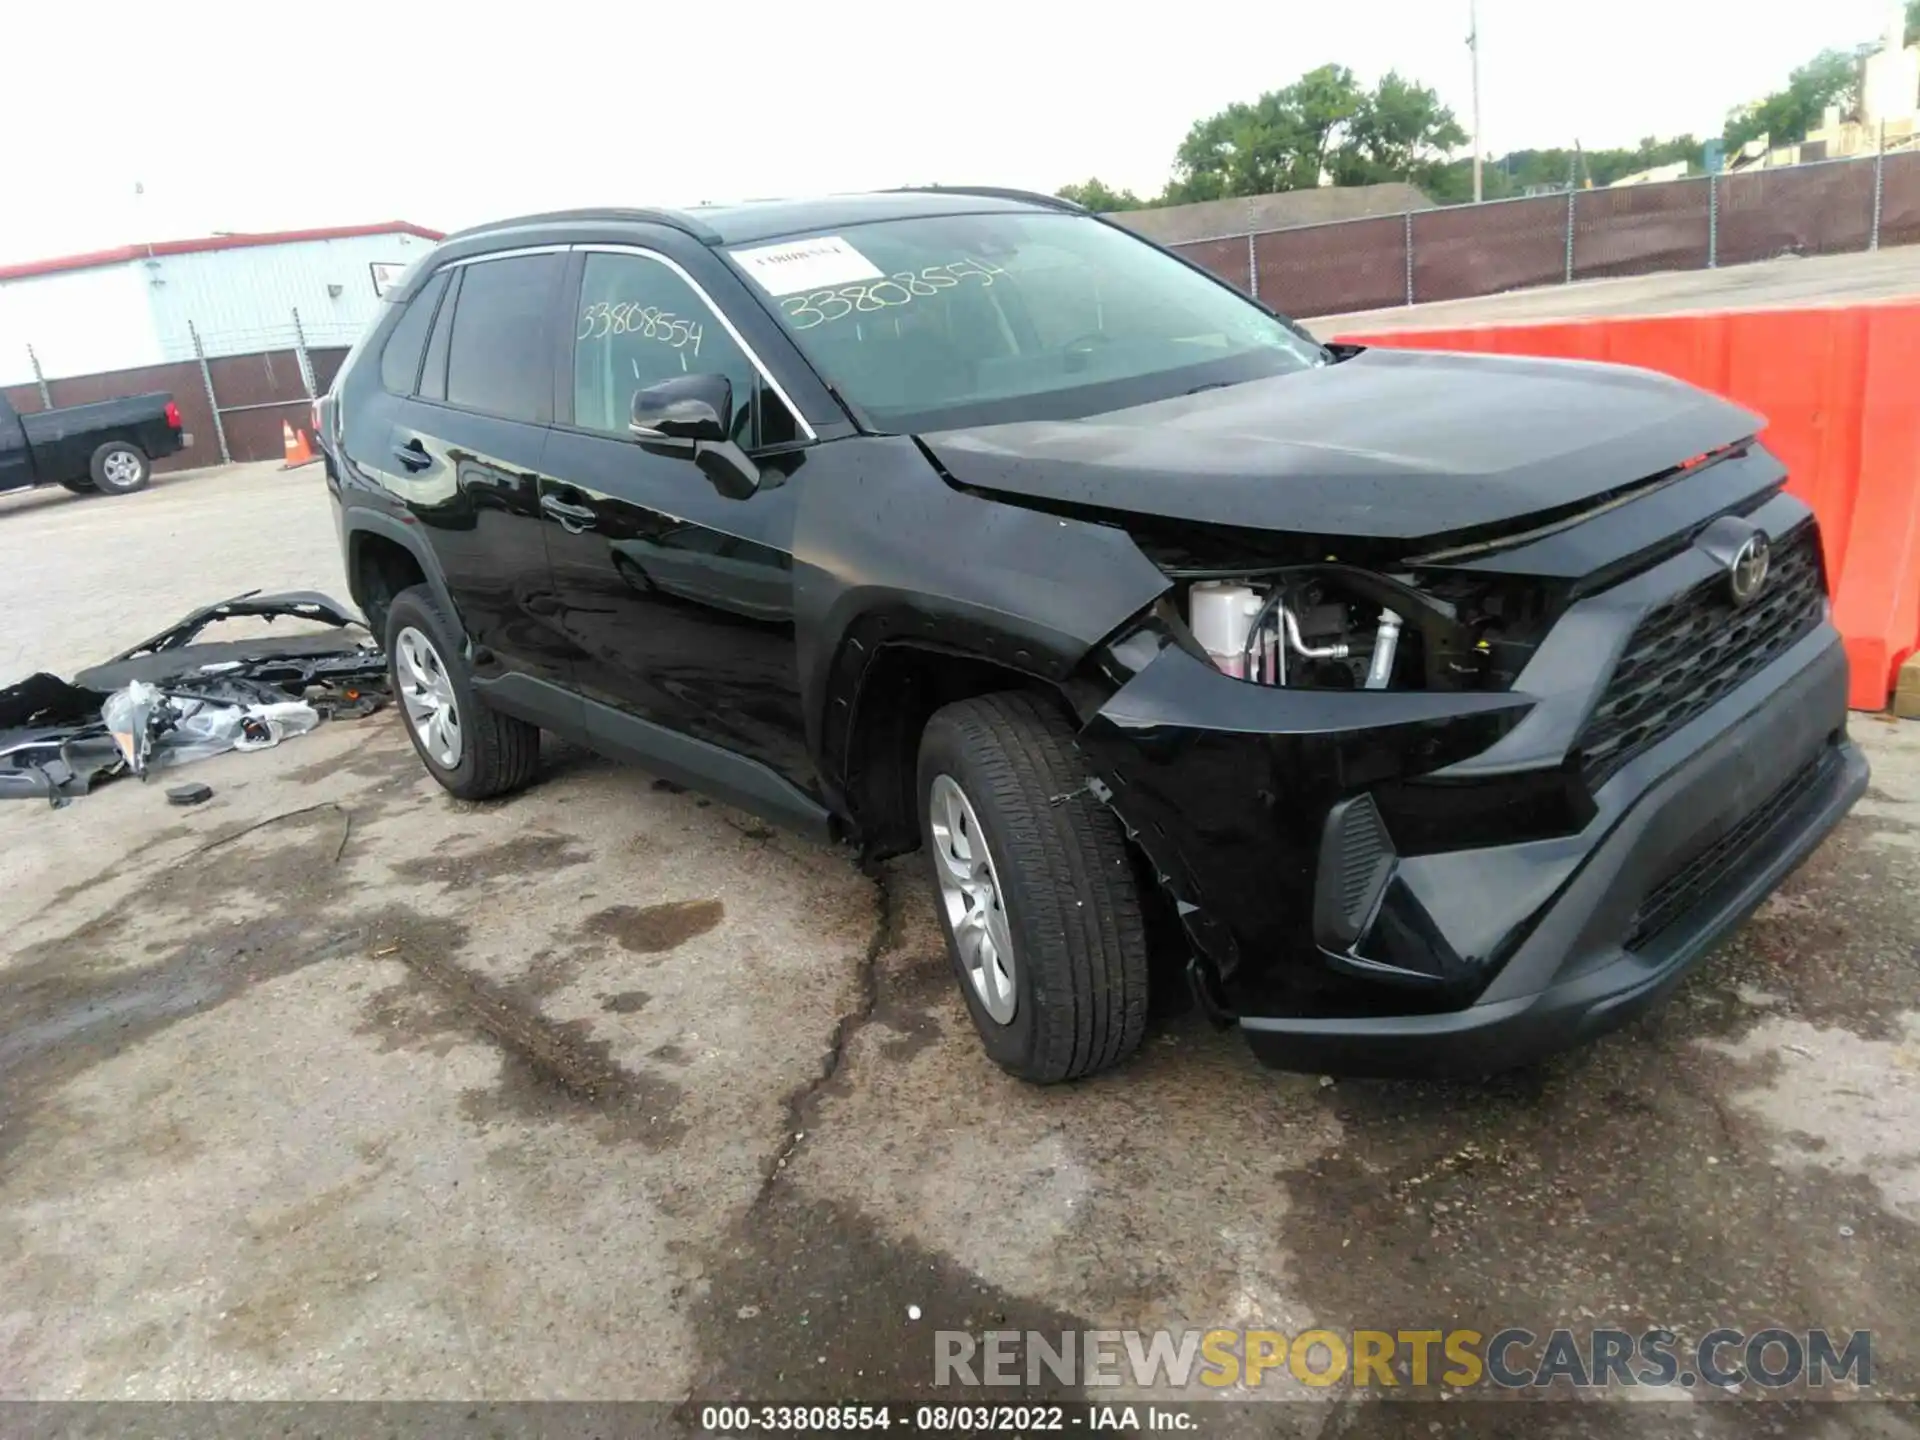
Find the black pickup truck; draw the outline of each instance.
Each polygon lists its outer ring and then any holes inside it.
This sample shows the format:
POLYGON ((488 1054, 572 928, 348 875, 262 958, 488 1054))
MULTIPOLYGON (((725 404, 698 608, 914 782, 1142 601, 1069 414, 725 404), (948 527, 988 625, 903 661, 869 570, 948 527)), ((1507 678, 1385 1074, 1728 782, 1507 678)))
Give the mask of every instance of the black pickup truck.
POLYGON ((149 484, 152 460, 176 453, 191 440, 183 434, 180 410, 170 395, 162 392, 20 415, 0 394, 0 492, 37 485, 58 484, 77 493, 129 493, 149 484))

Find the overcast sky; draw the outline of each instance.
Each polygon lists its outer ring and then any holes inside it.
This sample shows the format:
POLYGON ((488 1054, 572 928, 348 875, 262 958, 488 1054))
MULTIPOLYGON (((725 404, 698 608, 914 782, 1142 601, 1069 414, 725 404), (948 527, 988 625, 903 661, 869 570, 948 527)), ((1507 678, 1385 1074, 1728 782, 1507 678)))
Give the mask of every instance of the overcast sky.
MULTIPOLYGON (((1191 121, 1330 61, 1348 64, 1369 82, 1391 67, 1433 86, 1470 126, 1468 0, 1159 0, 1066 4, 1048 0, 786 0, 644 0, 482 0, 441 7, 416 0, 138 4, 112 0, 14 0, 4 22, 6 84, 0 88, 0 264, 152 239, 402 219, 445 230, 501 215, 582 204, 668 204, 933 182, 1003 184, 1048 190, 1092 175, 1144 192, 1157 190, 1191 121)), ((1491 153, 1521 146, 1630 144, 1645 134, 1716 133, 1727 108, 1777 87, 1792 67, 1826 46, 1846 47, 1882 34, 1889 0, 1833 0, 1758 8, 1731 0, 1480 0, 1484 145, 1491 153)))

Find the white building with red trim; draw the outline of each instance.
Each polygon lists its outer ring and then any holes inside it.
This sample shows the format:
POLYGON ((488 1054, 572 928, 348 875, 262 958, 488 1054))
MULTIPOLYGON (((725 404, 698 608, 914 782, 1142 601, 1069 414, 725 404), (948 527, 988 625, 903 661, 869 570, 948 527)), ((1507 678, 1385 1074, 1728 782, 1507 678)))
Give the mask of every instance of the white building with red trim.
POLYGON ((0 386, 33 383, 35 360, 46 379, 132 370, 196 359, 195 335, 208 359, 290 348, 296 344, 295 312, 309 349, 349 346, 374 317, 383 285, 432 246, 440 234, 408 222, 394 222, 264 234, 239 234, 131 246, 22 264, 0 266, 0 386))

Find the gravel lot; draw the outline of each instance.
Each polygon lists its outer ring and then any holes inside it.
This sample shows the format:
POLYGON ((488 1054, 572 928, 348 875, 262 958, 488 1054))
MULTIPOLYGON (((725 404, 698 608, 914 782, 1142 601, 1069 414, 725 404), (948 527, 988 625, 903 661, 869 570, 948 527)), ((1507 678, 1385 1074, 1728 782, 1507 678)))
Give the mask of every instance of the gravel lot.
MULTIPOLYGON (((1237 1040, 1189 1017, 1158 1025, 1135 1063, 1094 1083, 1040 1092, 1004 1078, 979 1057, 911 857, 879 878, 641 773, 550 744, 542 784, 501 804, 455 803, 425 779, 391 713, 194 769, 218 794, 190 812, 125 781, 56 813, 23 802, 0 816, 0 1398, 902 1398, 927 1389, 935 1328, 1555 1326, 1872 1328, 1882 1392, 1916 1390, 1920 1268, 1919 727, 1856 716, 1876 785, 1843 830, 1661 1013, 1572 1058, 1483 1085, 1323 1082, 1260 1071, 1237 1040)), ((248 587, 345 589, 320 473, 261 466, 162 478, 148 494, 105 501, 44 492, 0 502, 8 682, 36 667, 79 668, 202 603, 248 587)), ((1274 1410, 1268 1429, 1304 1434, 1451 1432, 1461 1407, 1350 1406, 1341 1390, 1274 1410)), ((1757 1434, 1745 1406, 1578 1406, 1584 1434, 1757 1434)), ((1820 1433, 1905 1433, 1888 1413, 1852 1405, 1797 1419, 1820 1433)))

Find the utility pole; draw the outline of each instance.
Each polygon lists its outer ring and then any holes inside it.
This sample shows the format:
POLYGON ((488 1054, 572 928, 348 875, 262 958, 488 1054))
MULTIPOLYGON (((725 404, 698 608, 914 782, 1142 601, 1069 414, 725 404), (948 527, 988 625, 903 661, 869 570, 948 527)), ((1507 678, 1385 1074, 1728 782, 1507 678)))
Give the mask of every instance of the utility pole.
POLYGON ((1474 153, 1473 160, 1473 198, 1475 203, 1481 202, 1483 198, 1481 115, 1477 15, 1477 0, 1469 0, 1470 32, 1467 42, 1472 58, 1472 120, 1474 153))

